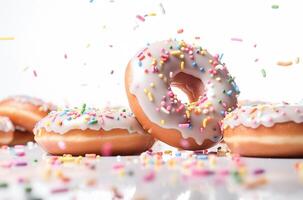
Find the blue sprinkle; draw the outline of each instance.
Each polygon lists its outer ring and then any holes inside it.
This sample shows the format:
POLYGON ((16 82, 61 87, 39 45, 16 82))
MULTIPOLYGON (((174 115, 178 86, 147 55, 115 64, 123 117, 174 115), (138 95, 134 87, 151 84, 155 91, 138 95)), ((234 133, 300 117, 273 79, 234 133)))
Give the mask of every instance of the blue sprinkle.
POLYGON ((199 68, 200 72, 204 73, 205 71, 206 70, 202 67, 199 68))
POLYGON ((192 62, 192 67, 197 67, 197 63, 196 62, 192 62))
POLYGON ((69 121, 73 119, 70 117, 67 118, 68 122, 69 121))
POLYGON ((138 63, 139 67, 142 67, 142 62, 140 60, 138 63))
POLYGON ((223 53, 222 53, 219 58, 220 62, 221 61, 224 55, 223 53))
POLYGON ((223 117, 225 115, 225 111, 223 110, 221 110, 220 113, 223 117))
POLYGON ((207 160, 208 158, 208 156, 203 154, 199 154, 195 157, 199 160, 207 160))
POLYGON ((181 157, 181 152, 176 152, 175 155, 177 157, 181 157))
POLYGON ((232 84, 233 90, 237 93, 235 94, 240 94, 240 92, 239 88, 234 81, 233 83, 232 81, 231 86, 232 84))
POLYGON ((231 90, 229 90, 225 93, 229 96, 231 96, 233 91, 231 90))

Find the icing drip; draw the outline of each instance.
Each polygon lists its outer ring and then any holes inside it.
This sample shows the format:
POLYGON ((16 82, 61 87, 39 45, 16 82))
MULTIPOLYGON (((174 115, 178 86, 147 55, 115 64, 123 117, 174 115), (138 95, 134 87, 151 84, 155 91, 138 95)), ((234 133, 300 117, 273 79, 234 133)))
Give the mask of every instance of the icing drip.
POLYGON ((50 103, 47 103, 42 100, 38 98, 31 97, 26 95, 15 95, 17 96, 12 96, 7 99, 12 99, 17 102, 24 103, 28 103, 33 105, 39 107, 39 110, 46 112, 51 110, 55 110, 56 108, 55 106, 50 103))
POLYGON ((227 112, 232 110, 236 105, 236 96, 240 92, 233 79, 229 74, 225 66, 220 63, 219 56, 212 56, 204 49, 200 47, 187 44, 183 41, 168 40, 168 41, 159 42, 149 45, 138 54, 131 62, 132 72, 133 76, 130 85, 130 92, 137 97, 137 99, 144 112, 152 122, 166 129, 177 129, 185 139, 190 137, 194 139, 197 144, 202 144, 206 138, 214 142, 218 142, 222 139, 222 134, 220 126, 220 120, 224 117, 227 112), (183 104, 171 90, 170 85, 176 75, 181 72, 190 75, 201 80, 205 88, 205 92, 196 103, 183 104))
POLYGON ((11 132, 15 130, 14 126, 9 118, 0 116, 0 132, 11 132))
POLYGON ((100 130, 102 129, 106 131, 113 129, 126 129, 130 133, 138 132, 139 133, 145 133, 140 125, 137 121, 133 114, 128 109, 120 107, 112 108, 106 108, 101 110, 93 108, 87 108, 85 104, 82 108, 67 108, 62 110, 50 112, 47 116, 38 122, 34 130, 34 134, 37 134, 42 127, 48 132, 52 131, 61 134, 63 134, 71 130, 77 129, 84 130, 90 129, 93 130, 100 130))
POLYGON ((271 127, 275 125, 273 124, 280 123, 288 122, 303 123, 303 104, 295 104, 281 103, 271 104, 267 103, 263 104, 251 105, 252 106, 246 105, 242 106, 233 111, 234 112, 229 113, 223 121, 223 127, 226 128, 230 127, 231 128, 241 125, 252 128, 256 128, 262 125, 266 127, 271 127))

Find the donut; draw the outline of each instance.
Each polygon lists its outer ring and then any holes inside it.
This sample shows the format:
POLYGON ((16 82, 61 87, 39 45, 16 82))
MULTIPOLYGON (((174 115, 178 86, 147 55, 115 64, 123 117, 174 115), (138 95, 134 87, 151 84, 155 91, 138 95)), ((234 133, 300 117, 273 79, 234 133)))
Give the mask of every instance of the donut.
POLYGON ((137 154, 149 149, 155 141, 151 135, 145 133, 141 126, 137 121, 133 114, 125 108, 118 107, 116 108, 97 109, 84 106, 81 108, 67 108, 67 109, 50 112, 49 115, 38 122, 34 130, 35 138, 36 142, 46 151, 51 154, 60 155, 64 154, 81 155, 93 153, 95 154, 108 155, 126 155, 137 154))
POLYGON ((227 115, 223 121, 223 126, 224 140, 233 153, 239 154, 243 156, 262 157, 298 157, 303 156, 303 105, 297 104, 289 104, 284 102, 284 103, 273 103, 242 105, 227 115))
POLYGON ((0 116, 0 145, 6 145, 10 143, 13 139, 14 127, 12 123, 9 119, 10 118, 0 116))
POLYGON ((9 118, 13 123, 15 125, 24 128, 26 131, 31 132, 38 121, 47 115, 50 110, 54 108, 53 107, 50 103, 46 103, 39 99, 23 95, 18 95, 20 96, 15 96, 9 97, 1 101, 0 102, 0 116, 5 116, 9 118))
POLYGON ((234 109, 237 104, 237 97, 239 90, 234 81, 234 78, 230 76, 225 65, 221 63, 218 55, 214 56, 210 55, 206 50, 199 46, 187 44, 183 41, 169 40, 149 44, 134 57, 130 61, 127 66, 125 74, 125 84, 127 96, 130 106, 136 117, 143 127, 156 138, 172 146, 188 150, 197 150, 210 148, 222 140, 221 121, 228 112, 234 109), (179 100, 176 94, 172 91, 172 87, 178 88, 184 92, 188 98, 189 102, 184 103, 179 100))
POLYGON ((29 141, 32 141, 33 139, 34 138, 32 133, 28 132, 20 127, 14 125, 9 118, 1 116, 0 117, 0 145, 16 145, 25 144, 29 141))

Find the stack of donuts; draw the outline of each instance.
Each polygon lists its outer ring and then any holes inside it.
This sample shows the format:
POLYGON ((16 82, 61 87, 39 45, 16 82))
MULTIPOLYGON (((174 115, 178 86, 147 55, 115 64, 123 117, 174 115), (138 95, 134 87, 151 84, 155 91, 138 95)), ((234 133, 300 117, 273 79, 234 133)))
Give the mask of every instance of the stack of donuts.
POLYGON ((63 108, 47 112, 51 109, 42 110, 46 105, 35 99, 20 97, 9 98, 0 102, 0 135, 0 143, 5 144, 16 144, 12 141, 19 135, 23 135, 18 127, 22 127, 23 132, 34 132, 35 141, 48 153, 59 155, 65 154, 80 155, 91 153, 105 155, 121 155, 138 154, 151 148, 156 139, 174 147, 186 150, 201 150, 210 148, 224 140, 233 152, 245 156, 282 157, 303 156, 303 109, 301 105, 277 104, 258 102, 242 105, 237 102, 239 88, 218 55, 212 55, 204 48, 181 41, 173 40, 166 40, 147 45, 134 56, 127 65, 125 75, 125 87, 131 110, 124 107, 108 107, 100 109, 87 106, 63 108), (180 89, 188 98, 188 102, 182 102, 174 91, 174 87, 180 89))

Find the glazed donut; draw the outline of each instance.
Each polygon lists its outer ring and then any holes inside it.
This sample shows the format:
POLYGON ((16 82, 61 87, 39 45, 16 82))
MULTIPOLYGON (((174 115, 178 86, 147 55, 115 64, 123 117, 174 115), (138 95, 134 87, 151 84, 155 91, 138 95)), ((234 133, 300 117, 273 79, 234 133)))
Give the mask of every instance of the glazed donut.
POLYGON ((14 130, 15 130, 13 125, 9 118, 0 116, 0 145, 6 145, 10 143, 13 139, 14 135, 13 136, 14 130))
POLYGON ((50 110, 53 109, 52 105, 44 102, 40 99, 34 98, 27 96, 23 96, 19 95, 21 96, 13 96, 0 101, 0 115, 2 116, 6 116, 12 121, 14 125, 24 128, 26 131, 31 132, 38 121, 47 115, 50 110))
POLYGON ((223 121, 224 140, 233 153, 237 153, 244 156, 265 157, 294 157, 303 156, 303 106, 298 104, 290 104, 284 103, 272 104, 266 103, 268 104, 245 105, 241 106, 230 113, 226 117, 223 121))
POLYGON ((82 155, 91 153, 105 155, 124 155, 137 154, 149 149, 153 145, 154 141, 153 137, 148 134, 146 134, 131 112, 124 108, 107 108, 102 110, 84 107, 80 108, 66 109, 59 111, 54 111, 37 123, 34 132, 36 142, 46 151, 51 154, 61 155, 63 154, 82 155), (109 148, 110 153, 105 153, 101 152, 106 148, 109 148))
POLYGON ((136 117, 143 127, 156 138, 172 146, 188 150, 208 149, 221 141, 222 137, 220 122, 228 111, 231 111, 236 106, 239 90, 233 79, 229 74, 225 66, 220 63, 218 56, 211 56, 206 50, 198 46, 190 45, 182 41, 169 40, 151 44, 138 53, 128 64, 125 75, 125 82, 126 90, 130 106, 136 117), (173 92, 171 87, 176 87, 182 90, 188 97, 190 103, 182 103, 173 92))

